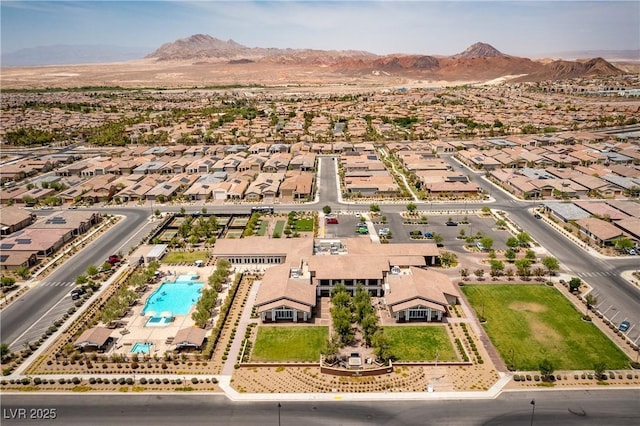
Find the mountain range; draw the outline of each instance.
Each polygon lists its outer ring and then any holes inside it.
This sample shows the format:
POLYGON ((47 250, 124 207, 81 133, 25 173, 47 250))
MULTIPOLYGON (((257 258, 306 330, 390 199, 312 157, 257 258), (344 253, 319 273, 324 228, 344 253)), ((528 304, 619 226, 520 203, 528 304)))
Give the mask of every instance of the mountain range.
POLYGON ((449 56, 416 55, 406 54, 377 55, 369 52, 353 50, 334 51, 299 49, 253 48, 242 45, 232 40, 225 41, 206 35, 199 34, 164 44, 145 58, 160 61, 193 61, 198 64, 214 63, 243 64, 254 63, 280 65, 292 65, 322 67, 329 71, 350 76, 367 75, 393 75, 402 77, 451 81, 460 80, 488 80, 509 76, 518 81, 531 81, 552 80, 581 77, 591 77, 620 75, 625 73, 602 58, 596 58, 583 61, 556 60, 543 62, 504 54, 489 44, 483 43, 475 43, 462 52, 449 56))
MULTIPOLYGON (((463 51, 449 56, 400 53, 381 55, 359 50, 327 50, 248 47, 231 40, 221 40, 209 35, 198 34, 164 44, 151 53, 144 56, 150 49, 109 46, 55 46, 32 48, 10 53, 2 53, 2 82, 20 87, 32 84, 56 85, 99 84, 142 86, 149 84, 186 85, 245 84, 260 82, 273 84, 311 82, 315 84, 359 81, 374 84, 383 80, 397 84, 404 81, 481 82, 494 80, 529 81, 557 80, 580 77, 614 76, 637 71, 640 61, 618 62, 624 71, 601 58, 573 60, 559 59, 532 59, 505 54, 487 43, 475 43, 463 51), (29 69, 29 79, 25 79, 20 68, 5 68, 22 66, 47 65, 39 70, 29 69)), ((616 58, 626 55, 633 57, 634 51, 612 51, 616 58)))

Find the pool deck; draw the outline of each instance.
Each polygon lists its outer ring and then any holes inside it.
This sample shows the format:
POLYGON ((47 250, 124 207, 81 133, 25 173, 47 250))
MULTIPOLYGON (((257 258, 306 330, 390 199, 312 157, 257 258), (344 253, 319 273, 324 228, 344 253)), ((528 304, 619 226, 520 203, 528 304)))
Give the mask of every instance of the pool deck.
MULTIPOLYGON (((163 282, 172 280, 176 277, 170 275, 153 284, 149 284, 148 289, 140 298, 137 304, 131 308, 130 313, 121 319, 125 326, 114 329, 111 335, 115 340, 115 344, 109 349, 108 354, 116 354, 130 355, 134 344, 148 342, 153 344, 148 355, 162 357, 166 351, 170 351, 175 348, 172 343, 173 339, 179 330, 194 325, 191 315, 192 310, 186 315, 175 315, 173 321, 166 326, 144 327, 149 317, 142 314, 146 300, 154 293, 163 282)), ((214 266, 197 268, 192 266, 170 267, 163 265, 160 269, 163 273, 181 275, 186 275, 193 272, 199 275, 198 281, 204 282, 206 288, 209 275, 214 271, 214 266)), ((227 291, 226 287, 218 298, 219 303, 225 300, 227 291)), ((157 312, 158 316, 163 312, 157 312)))

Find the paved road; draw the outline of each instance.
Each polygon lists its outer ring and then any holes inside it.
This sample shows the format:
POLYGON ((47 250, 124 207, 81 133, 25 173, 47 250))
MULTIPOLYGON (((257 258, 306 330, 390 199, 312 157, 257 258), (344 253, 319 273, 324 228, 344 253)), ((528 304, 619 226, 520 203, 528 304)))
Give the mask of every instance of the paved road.
POLYGON ((340 425, 529 425, 533 413, 533 425, 636 425, 640 423, 640 390, 615 390, 601 391, 563 390, 559 391, 505 393, 493 400, 459 400, 399 401, 395 402, 349 401, 320 402, 316 401, 282 402, 279 410, 277 402, 233 403, 222 396, 198 395, 85 395, 40 395, 36 399, 28 395, 2 395, 3 425, 111 425, 133 424, 138 425, 175 425, 179 424, 198 425, 205 424, 228 425, 340 425), (56 420, 14 419, 19 408, 25 408, 27 414, 45 414, 31 409, 56 409, 56 420), (530 404, 535 399, 535 406, 530 404))
POLYGON ((40 337, 53 321, 60 318, 72 305, 72 299, 68 296, 77 276, 85 273, 88 265, 101 265, 109 255, 120 250, 126 253, 129 247, 138 241, 135 237, 142 238, 146 236, 146 232, 135 233, 140 229, 150 226, 148 222, 149 212, 141 209, 113 209, 110 213, 127 215, 126 217, 80 252, 66 261, 63 267, 59 268, 9 306, 2 310, 2 320, 0 326, 0 334, 2 341, 9 343, 12 350, 22 349, 24 342, 32 342, 40 337))
MULTIPOLYGON (((640 262, 637 258, 625 259, 601 259, 595 258, 534 218, 527 210, 533 204, 514 199, 500 190, 495 189, 481 177, 481 172, 467 171, 473 180, 496 200, 491 207, 506 211, 511 219, 544 245, 571 273, 581 277, 594 287, 594 292, 598 295, 600 309, 617 323, 625 319, 633 324, 628 336, 635 340, 640 339, 640 290, 633 287, 620 277, 621 271, 637 268, 640 262)), ((108 212, 126 215, 127 219, 120 223, 116 227, 66 263, 64 267, 49 276, 42 284, 28 292, 18 301, 3 311, 0 331, 3 342, 10 342, 12 349, 19 349, 25 341, 37 339, 52 322, 68 309, 71 303, 70 298, 65 298, 76 275, 83 274, 89 264, 100 264, 109 254, 119 250, 123 242, 146 224, 146 219, 155 208, 165 211, 179 211, 182 207, 157 205, 152 207, 138 208, 108 208, 108 212), (33 325, 39 319, 39 325, 33 325)), ((337 163, 334 157, 320 156, 319 200, 314 206, 296 207, 281 205, 276 206, 276 211, 287 211, 297 207, 303 209, 329 205, 336 210, 345 208, 339 197, 337 183, 337 163)), ((251 207, 244 205, 194 205, 184 207, 187 212, 200 212, 204 206, 211 213, 248 213, 251 207)), ((470 203, 447 204, 431 203, 417 203, 419 209, 442 210, 473 207, 470 203)), ((406 204, 381 205, 384 212, 400 212, 406 210, 406 204)), ((455 168, 460 167, 449 154, 442 157, 455 168)), ((347 209, 367 210, 366 205, 361 208, 346 206, 347 209)), ((146 233, 140 231, 139 239, 146 233)))

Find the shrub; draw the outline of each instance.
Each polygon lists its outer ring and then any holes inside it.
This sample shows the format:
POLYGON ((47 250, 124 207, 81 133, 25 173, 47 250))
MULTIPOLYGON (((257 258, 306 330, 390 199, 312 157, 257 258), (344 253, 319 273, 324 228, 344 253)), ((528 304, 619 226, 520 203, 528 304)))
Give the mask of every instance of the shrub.
POLYGON ((194 377, 191 380, 192 383, 194 384, 198 384, 199 382, 198 378, 194 377))
POLYGON ((96 383, 96 379, 92 377, 90 378, 89 379, 89 384, 94 384, 96 383))
POLYGON ((143 377, 142 377, 139 382, 140 382, 141 385, 143 385, 147 384, 147 379, 143 377))
POLYGON ((36 385, 40 385, 42 383, 42 379, 38 377, 34 378, 34 384, 36 385))

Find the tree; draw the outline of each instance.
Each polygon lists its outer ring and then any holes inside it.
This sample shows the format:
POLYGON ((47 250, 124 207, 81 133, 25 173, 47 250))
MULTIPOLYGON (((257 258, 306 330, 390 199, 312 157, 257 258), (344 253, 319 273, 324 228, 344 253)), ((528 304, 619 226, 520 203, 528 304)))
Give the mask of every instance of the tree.
POLYGON ((326 361, 331 364, 337 361, 337 355, 339 352, 341 346, 340 341, 336 336, 327 339, 325 343, 324 347, 321 353, 325 356, 326 361))
POLYGON ((11 277, 4 276, 0 277, 0 286, 10 288, 14 286, 16 281, 15 278, 11 277))
POLYGON ((490 207, 486 206, 484 206, 481 208, 481 212, 484 214, 489 214, 491 211, 490 207))
POLYGON ((516 253, 514 250, 510 249, 509 249, 505 251, 505 257, 509 262, 513 262, 514 261, 516 257, 516 253))
POLYGON ((553 363, 546 358, 539 363, 539 367, 540 373, 544 380, 548 379, 548 378, 554 371, 554 367, 553 363))
POLYGON ((629 238, 621 237, 614 240, 614 244, 615 248, 621 251, 625 252, 630 249, 634 247, 634 241, 629 238))
POLYGON ((496 227, 499 229, 503 229, 507 226, 507 222, 503 219, 500 219, 496 221, 496 227))
POLYGON ((494 241, 493 240, 492 238, 488 237, 484 237, 480 239, 480 243, 484 248, 484 250, 492 250, 494 241))
POLYGON ((545 271, 544 269, 540 267, 537 267, 533 269, 532 273, 536 278, 537 281, 542 281, 545 273, 545 271))
POLYGON ((325 215, 329 215, 332 211, 332 209, 329 205, 325 205, 322 209, 322 210, 325 215))
POLYGON ((390 343, 387 337, 384 333, 384 329, 380 328, 374 333, 372 340, 372 345, 375 349, 374 351, 379 360, 386 363, 395 359, 396 357, 392 352, 390 347, 390 343))
POLYGON ((594 365, 594 373, 595 377, 599 380, 602 379, 603 376, 606 369, 606 364, 603 362, 596 362, 594 365))
POLYGON ((4 358, 10 354, 11 353, 10 350, 9 344, 5 343, 1 343, 3 344, 0 344, 0 358, 4 358))
POLYGON ((531 274, 531 264, 530 260, 526 259, 519 259, 514 262, 517 272, 521 277, 526 278, 530 276, 531 274))
POLYGON ((87 283, 88 281, 88 279, 86 275, 79 275, 76 279, 76 284, 78 285, 82 285, 87 283))
POLYGON ((183 215, 184 215, 186 211, 184 207, 181 207, 180 210, 180 214, 183 215))
POLYGON ((505 270, 505 274, 508 278, 509 281, 513 280, 514 272, 512 268, 506 268, 505 270))
POLYGON ((466 280, 469 275, 469 271, 468 268, 461 268, 460 273, 462 279, 466 280))
POLYGON ((441 245, 444 239, 439 233, 433 233, 432 238, 435 243, 439 246, 441 245))
POLYGON ((596 296, 590 293, 584 297, 585 304, 586 302, 586 307, 585 318, 589 318, 589 317, 588 313, 590 308, 598 303, 598 300, 596 296))
POLYGON ((451 267, 456 265, 457 263, 457 258, 456 254, 451 252, 446 251, 442 251, 444 252, 441 252, 440 261, 442 266, 447 267, 451 267))
POLYGON ((465 239, 466 232, 464 228, 461 228, 459 231, 459 233, 458 238, 461 239, 465 239))
POLYGON ((157 217, 159 217, 161 214, 160 210, 158 209, 157 208, 154 212, 154 215, 157 217))
POLYGON ((380 212, 380 208, 379 205, 375 204, 371 204, 369 207, 370 211, 374 213, 376 213, 380 212))
POLYGON ((517 238, 515 237, 508 237, 505 243, 506 245, 506 246, 513 250, 514 250, 519 246, 519 242, 517 238))
POLYGON ((524 232, 520 232, 516 237, 520 246, 523 247, 529 247, 532 240, 531 236, 528 233, 524 232))
POLYGON ((484 269, 480 268, 474 271, 474 273, 476 276, 478 280, 482 280, 483 277, 485 272, 484 269))
POLYGON ((490 263, 490 275, 493 277, 498 277, 503 274, 504 268, 504 264, 502 261, 496 260, 492 260, 490 263))
POLYGON ((407 204, 406 208, 409 213, 414 213, 416 211, 417 207, 415 203, 411 203, 407 204))
POLYGON ((578 277, 572 277, 569 281, 569 287, 571 292, 577 292, 582 283, 581 279, 578 277))
POLYGON ((559 263, 559 261, 554 257, 550 256, 546 256, 541 261, 544 267, 547 269, 549 276, 551 276, 560 268, 559 263))
POLYGON ((87 268, 87 272, 86 270, 88 276, 92 277, 98 274, 99 270, 97 266, 93 265, 89 265, 87 268))
POLYGON ((525 254, 525 258, 531 261, 535 261, 536 257, 537 257, 535 252, 532 250, 527 250, 525 254))
POLYGON ((17 275, 24 279, 28 278, 30 274, 30 271, 28 267, 23 265, 18 268, 15 271, 17 275))

